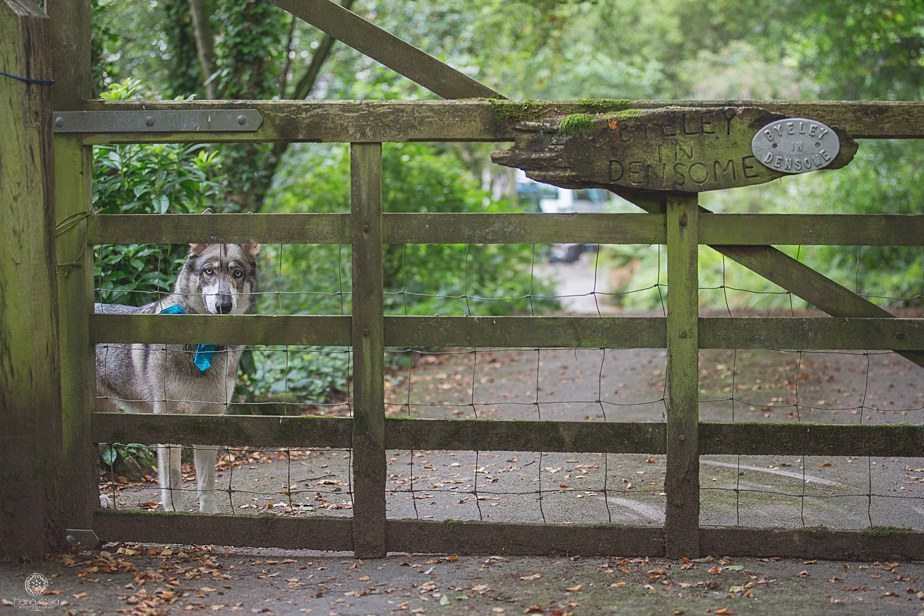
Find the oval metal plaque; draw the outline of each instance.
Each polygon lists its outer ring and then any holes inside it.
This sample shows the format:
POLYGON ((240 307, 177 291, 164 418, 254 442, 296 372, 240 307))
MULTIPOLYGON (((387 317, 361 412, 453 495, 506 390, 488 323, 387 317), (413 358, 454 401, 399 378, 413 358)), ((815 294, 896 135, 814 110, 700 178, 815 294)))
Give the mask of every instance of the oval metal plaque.
POLYGON ((799 174, 824 168, 831 164, 840 151, 840 141, 838 135, 830 127, 819 121, 801 118, 787 118, 772 122, 763 127, 754 135, 751 146, 752 152, 757 160, 771 170, 788 174, 799 174))

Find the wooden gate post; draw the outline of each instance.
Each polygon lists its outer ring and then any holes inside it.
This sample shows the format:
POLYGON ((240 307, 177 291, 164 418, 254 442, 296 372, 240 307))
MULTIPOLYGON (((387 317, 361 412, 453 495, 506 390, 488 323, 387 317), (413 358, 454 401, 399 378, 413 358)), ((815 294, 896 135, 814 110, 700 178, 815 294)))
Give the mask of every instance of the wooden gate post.
POLYGON ((666 218, 667 230, 667 333, 668 371, 666 467, 665 489, 667 497, 665 531, 666 553, 669 558, 696 557, 699 552, 699 521, 698 388, 698 200, 696 194, 669 194, 667 198, 666 218))
POLYGON ((55 278, 54 213, 51 149, 51 84, 41 83, 52 75, 48 40, 49 20, 29 2, 0 0, 0 68, 22 80, 0 75, 0 221, 0 355, 0 557, 0 561, 40 560, 46 553, 64 546, 59 491, 61 425, 60 370, 58 351, 57 294, 55 278))
POLYGON ((384 443, 384 344, 383 321, 382 165, 382 143, 353 143, 351 147, 351 186, 352 292, 353 396, 353 527, 354 552, 357 558, 382 557, 386 554, 386 510, 385 506, 386 462, 384 443))
MULTIPOLYGON (((78 136, 59 136, 54 141, 56 214, 58 229, 57 242, 62 404, 63 411, 64 501, 67 506, 65 521, 69 529, 92 529, 92 514, 99 505, 97 453, 90 432, 91 415, 95 408, 95 353, 89 337, 89 316, 92 312, 94 295, 92 251, 87 244, 87 230, 91 211, 92 147, 84 146, 78 136)), ((92 95, 90 28, 91 9, 89 0, 46 0, 46 9, 51 21, 51 42, 53 74, 55 81, 52 88, 55 111, 79 110, 92 95)))

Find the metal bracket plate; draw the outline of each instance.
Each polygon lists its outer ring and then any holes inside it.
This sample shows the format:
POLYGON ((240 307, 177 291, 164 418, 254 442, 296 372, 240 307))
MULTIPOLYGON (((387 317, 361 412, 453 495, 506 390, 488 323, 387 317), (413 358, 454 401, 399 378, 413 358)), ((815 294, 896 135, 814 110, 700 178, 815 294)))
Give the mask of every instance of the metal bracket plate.
POLYGON ((255 109, 193 109, 191 110, 123 110, 101 111, 64 111, 54 112, 54 129, 56 133, 164 133, 189 132, 256 132, 264 122, 261 114, 255 109))

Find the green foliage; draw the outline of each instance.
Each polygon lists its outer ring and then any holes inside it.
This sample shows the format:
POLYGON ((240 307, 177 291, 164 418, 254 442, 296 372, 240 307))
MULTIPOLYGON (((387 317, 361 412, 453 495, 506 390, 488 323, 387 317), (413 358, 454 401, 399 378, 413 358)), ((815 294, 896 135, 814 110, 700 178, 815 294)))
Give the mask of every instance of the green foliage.
POLYGON ((125 475, 137 477, 151 472, 156 460, 153 448, 147 445, 135 443, 122 444, 104 444, 99 447, 99 470, 100 476, 119 475, 125 475))
MULTIPOLYGON (((173 144, 100 145, 94 149, 93 206, 95 212, 107 214, 151 214, 199 212, 213 204, 221 192, 220 162, 216 153, 198 145, 173 144)), ((95 261, 95 275, 101 286, 100 296, 102 301, 138 305, 152 301, 151 291, 169 291, 179 266, 185 257, 185 247, 145 245, 100 246, 95 261)), ((138 84, 132 80, 111 86, 102 96, 108 100, 126 100, 137 94, 138 84)))

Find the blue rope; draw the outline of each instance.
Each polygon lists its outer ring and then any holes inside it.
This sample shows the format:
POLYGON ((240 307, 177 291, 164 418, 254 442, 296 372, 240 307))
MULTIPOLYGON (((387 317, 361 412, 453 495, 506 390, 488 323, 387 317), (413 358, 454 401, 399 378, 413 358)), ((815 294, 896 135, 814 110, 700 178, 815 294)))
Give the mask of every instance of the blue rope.
POLYGON ((49 85, 55 82, 54 80, 48 79, 34 79, 20 76, 8 73, 4 71, 0 71, 0 75, 16 80, 29 84, 34 84, 49 85))

